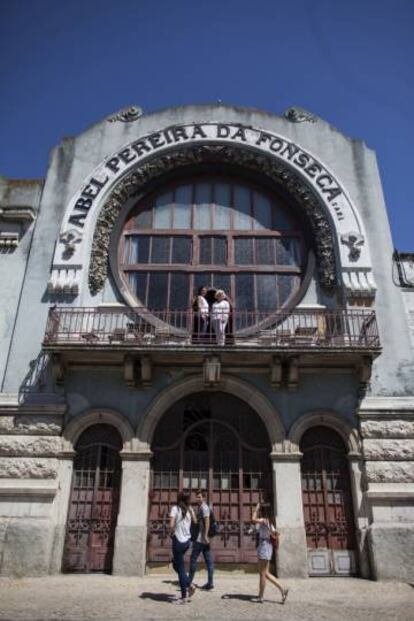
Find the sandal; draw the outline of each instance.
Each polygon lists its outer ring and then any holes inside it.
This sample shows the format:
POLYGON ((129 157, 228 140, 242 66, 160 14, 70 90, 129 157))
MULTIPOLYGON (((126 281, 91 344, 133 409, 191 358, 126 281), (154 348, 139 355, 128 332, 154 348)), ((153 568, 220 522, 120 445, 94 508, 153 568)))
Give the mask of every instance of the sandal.
POLYGON ((289 591, 289 589, 284 589, 282 593, 282 605, 284 605, 288 595, 289 591))

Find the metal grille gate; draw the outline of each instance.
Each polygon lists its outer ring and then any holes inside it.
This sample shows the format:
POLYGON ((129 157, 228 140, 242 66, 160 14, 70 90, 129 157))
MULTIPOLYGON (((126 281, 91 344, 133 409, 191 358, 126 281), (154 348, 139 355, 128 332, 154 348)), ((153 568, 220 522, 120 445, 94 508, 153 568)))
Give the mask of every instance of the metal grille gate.
POLYGON ((302 478, 302 494, 308 552, 309 575, 351 575, 356 573, 355 542, 355 532, 350 484, 349 467, 343 442, 336 432, 323 426, 311 428, 305 433, 301 443, 301 449, 303 456, 301 464, 302 478))
MULTIPOLYGON (((168 533, 168 517, 171 506, 176 502, 178 491, 183 489, 193 491, 200 488, 206 490, 220 528, 220 533, 212 542, 215 560, 219 563, 257 563, 257 558, 254 534, 251 530, 251 517, 253 509, 257 502, 265 497, 271 501, 271 474, 269 460, 269 447, 259 448, 251 446, 230 423, 212 418, 202 419, 191 424, 180 436, 179 441, 168 447, 153 447, 153 457, 150 500, 148 561, 152 563, 165 563, 171 560, 171 543, 168 533)), ((254 438, 257 415, 252 412, 250 431, 246 434, 248 438, 254 438)))
POLYGON ((122 442, 117 431, 108 425, 95 425, 84 432, 77 445, 77 454, 75 458, 63 561, 63 570, 69 572, 111 572, 115 530, 118 511, 121 474, 121 460, 118 452, 122 447, 122 442))

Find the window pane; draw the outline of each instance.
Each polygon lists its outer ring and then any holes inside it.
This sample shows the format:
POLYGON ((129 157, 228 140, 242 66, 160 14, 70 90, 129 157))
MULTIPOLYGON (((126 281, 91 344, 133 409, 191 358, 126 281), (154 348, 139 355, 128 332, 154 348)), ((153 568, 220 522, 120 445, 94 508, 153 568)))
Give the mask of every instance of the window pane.
POLYGON ((282 238, 277 240, 277 263, 280 265, 300 266, 300 253, 298 240, 291 238, 282 238))
POLYGON ((129 239, 130 247, 129 264, 142 263, 149 263, 149 246, 150 236, 130 236, 129 239))
POLYGON ((235 262, 236 265, 253 265, 253 238, 234 238, 235 262))
POLYGON ((162 272, 154 272, 149 274, 149 280, 148 301, 147 305, 149 309, 158 310, 156 309, 163 310, 167 308, 167 300, 168 278, 168 273, 162 272))
POLYGON ((200 183, 195 186, 195 201, 196 205, 195 210, 195 217, 194 228, 202 230, 209 229, 211 228, 211 184, 200 183))
POLYGON ((243 230, 247 230, 252 228, 252 220, 250 215, 251 211, 251 204, 250 191, 246 188, 238 186, 235 186, 234 191, 234 229, 243 230))
POLYGON ((189 275, 184 273, 171 273, 170 299, 169 308, 172 310, 186 310, 190 307, 189 294, 189 275))
POLYGON ((212 273, 210 272, 208 273, 198 273, 194 274, 194 288, 193 295, 195 296, 197 293, 200 287, 204 287, 204 286, 208 289, 212 287, 212 273))
POLYGON ((275 274, 256 274, 257 296, 257 309, 263 311, 270 311, 277 308, 277 282, 275 274))
POLYGON ((216 183, 214 187, 214 202, 216 203, 215 207, 214 224, 214 229, 224 229, 228 230, 230 227, 230 184, 216 183))
POLYGON ((187 264, 191 262, 192 239, 188 237, 172 237, 172 263, 187 264))
POLYGON ((154 208, 154 223, 153 227, 156 228, 167 229, 172 227, 171 219, 171 204, 173 199, 172 192, 168 192, 162 195, 157 198, 154 208))
POLYGON ((135 224, 134 222, 135 227, 140 228, 151 228, 152 224, 152 208, 142 210, 140 213, 139 212, 135 218, 135 224))
POLYGON ((287 300, 293 292, 299 285, 299 278, 294 275, 279 275, 278 278, 279 302, 279 305, 282 306, 287 300))
POLYGON ((255 265, 276 265, 275 244, 275 238, 255 238, 255 265))
POLYGON ((130 264, 132 259, 131 254, 131 240, 129 236, 124 236, 122 242, 123 240, 123 263, 128 264, 130 264))
POLYGON ((200 241, 200 264, 208 264, 208 265, 212 263, 212 237, 201 237, 199 241, 200 241))
POLYGON ((275 205, 272 211, 273 228, 277 230, 287 230, 296 228, 293 218, 282 207, 275 205))
POLYGON ((235 304, 238 311, 246 310, 250 310, 254 309, 254 289, 253 274, 235 274, 235 304))
POLYGON ((254 216, 253 229, 272 229, 272 221, 271 204, 268 198, 265 197, 257 192, 253 192, 253 200, 254 216))
POLYGON ((213 263, 217 265, 226 265, 226 241, 224 238, 220 238, 216 237, 217 238, 213 238, 213 263))
POLYGON ((158 237, 153 236, 152 238, 152 242, 151 263, 169 263, 170 245, 171 237, 158 237))
POLYGON ((138 300, 144 305, 146 305, 146 292, 147 278, 148 272, 134 272, 128 274, 128 279, 131 289, 138 300))
POLYGON ((230 275, 228 274, 214 273, 213 276, 213 287, 216 289, 222 289, 224 290, 226 294, 230 295, 230 275))
POLYGON ((209 265, 213 264, 218 265, 226 265, 226 239, 217 237, 200 237, 200 264, 204 264, 209 265))
POLYGON ((186 185, 177 188, 175 194, 174 224, 174 229, 186 229, 191 228, 192 197, 192 186, 186 185))

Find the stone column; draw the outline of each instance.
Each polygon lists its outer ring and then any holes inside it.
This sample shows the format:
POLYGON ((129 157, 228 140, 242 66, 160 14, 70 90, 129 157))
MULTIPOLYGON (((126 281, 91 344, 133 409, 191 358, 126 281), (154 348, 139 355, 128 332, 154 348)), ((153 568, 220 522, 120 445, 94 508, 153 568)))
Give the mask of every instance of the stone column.
POLYGON ((356 535, 358 572, 361 577, 366 578, 371 578, 371 573, 369 555, 368 536, 369 528, 368 508, 366 498, 363 492, 363 464, 362 455, 358 453, 350 453, 348 455, 352 497, 353 502, 354 522, 356 531, 356 535))
POLYGON ((59 490, 55 498, 52 519, 54 523, 54 534, 51 557, 50 572, 52 574, 60 573, 62 568, 63 554, 70 497, 73 471, 73 460, 75 455, 75 451, 65 451, 61 454, 58 474, 59 490))
POLYGON ((277 558, 277 573, 280 578, 287 577, 297 577, 302 578, 308 576, 306 539, 303 515, 300 465, 301 453, 271 453, 273 468, 273 477, 276 519, 277 523, 277 528, 280 533, 280 540, 277 558))
POLYGON ((115 544, 113 564, 113 575, 144 576, 146 563, 148 503, 151 451, 144 452, 121 452, 122 464, 122 474, 120 504, 115 537, 115 544))

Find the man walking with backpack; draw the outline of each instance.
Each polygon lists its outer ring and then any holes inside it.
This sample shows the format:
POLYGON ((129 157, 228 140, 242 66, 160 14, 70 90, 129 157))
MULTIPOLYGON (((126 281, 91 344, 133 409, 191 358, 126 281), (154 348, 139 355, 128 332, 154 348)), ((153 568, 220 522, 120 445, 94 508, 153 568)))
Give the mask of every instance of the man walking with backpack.
POLYGON ((193 542, 190 563, 189 579, 191 584, 197 569, 197 561, 201 552, 205 561, 208 577, 207 583, 200 588, 207 591, 214 589, 213 577, 214 569, 213 559, 210 547, 210 538, 216 534, 217 525, 212 511, 206 501, 206 494, 201 490, 196 491, 196 499, 198 506, 198 510, 197 517, 199 528, 197 536, 193 542))

